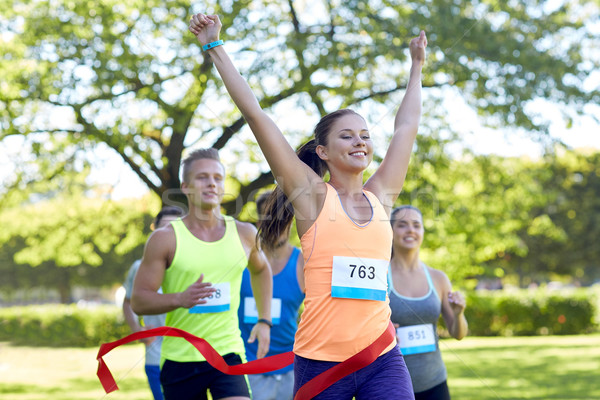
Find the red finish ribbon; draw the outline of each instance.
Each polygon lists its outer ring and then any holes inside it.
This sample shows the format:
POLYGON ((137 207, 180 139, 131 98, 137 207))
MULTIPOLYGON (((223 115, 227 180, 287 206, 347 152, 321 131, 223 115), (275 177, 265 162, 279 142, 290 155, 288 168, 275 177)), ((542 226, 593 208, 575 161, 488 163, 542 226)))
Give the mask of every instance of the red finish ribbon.
POLYGON ((352 373, 372 363, 395 339, 396 332, 391 320, 388 327, 378 339, 366 348, 353 356, 323 372, 304 384, 296 393, 294 400, 307 400, 311 399, 339 380, 352 373))
MULTIPOLYGON (((97 356, 98 366, 97 375, 106 393, 119 389, 108 367, 102 357, 118 346, 148 337, 159 336, 181 337, 194 346, 206 359, 209 364, 221 372, 232 375, 259 374, 280 369, 293 363, 294 356, 293 352, 287 352, 232 366, 228 365, 213 347, 205 340, 178 328, 163 326, 144 331, 136 332, 116 341, 101 345, 97 356)), ((374 342, 362 351, 315 377, 300 388, 293 400, 307 400, 312 398, 340 379, 372 363, 395 338, 395 330, 391 322, 387 330, 374 342)))
POLYGON ((147 330, 136 332, 116 341, 106 343, 101 345, 97 356, 98 364, 97 375, 107 394, 118 389, 118 387, 111 373, 103 359, 103 356, 115 348, 121 345, 144 338, 156 336, 163 336, 180 337, 186 340, 191 344, 204 356, 211 366, 224 373, 232 375, 259 374, 279 369, 291 364, 294 356, 293 352, 288 352, 252 361, 242 364, 232 366, 228 365, 213 347, 205 340, 180 329, 166 326, 163 326, 147 330))

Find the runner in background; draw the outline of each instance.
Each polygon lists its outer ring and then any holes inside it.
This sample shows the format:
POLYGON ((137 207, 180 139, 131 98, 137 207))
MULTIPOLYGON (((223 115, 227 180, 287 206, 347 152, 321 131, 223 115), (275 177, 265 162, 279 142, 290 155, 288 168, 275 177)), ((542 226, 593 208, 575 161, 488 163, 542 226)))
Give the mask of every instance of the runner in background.
MULTIPOLYGON (((298 311, 304 299, 303 259, 300 250, 289 243, 291 223, 286 228, 276 243, 270 246, 263 246, 263 250, 270 264, 273 276, 273 299, 271 305, 271 314, 273 326, 271 330, 270 347, 267 356, 293 351, 294 338, 298 325, 298 311)), ((294 383, 293 364, 285 368, 264 374, 248 375, 249 382, 252 390, 253 400, 292 400, 294 383)), ((258 317, 254 300, 248 271, 244 271, 241 289, 241 300, 238 315, 240 327, 246 350, 246 355, 249 361, 255 360, 258 347, 256 342, 248 343, 251 330, 258 317)), ((258 197, 256 205, 259 218, 258 223, 259 228, 264 218, 270 218, 264 214, 265 205, 271 192, 265 192, 258 197)))
POLYGON ((294 351, 295 393, 307 382, 384 338, 387 346, 373 362, 335 382, 314 398, 338 400, 363 399, 414 399, 410 378, 393 334, 387 343, 391 312, 387 295, 387 275, 392 237, 389 219, 391 209, 402 188, 421 115, 421 73, 427 42, 424 31, 410 42, 411 70, 406 92, 395 118, 392 138, 385 157, 376 172, 363 184, 363 173, 373 159, 373 143, 365 120, 354 111, 343 109, 324 116, 315 128, 315 138, 300 148, 296 154, 272 119, 263 111, 247 83, 232 64, 219 37, 221 23, 217 15, 195 14, 190 21, 190 27, 218 70, 230 95, 248 123, 279 185, 276 199, 266 213, 272 217, 260 230, 261 243, 274 244, 294 216, 303 251, 306 292, 305 306, 296 336, 294 351), (322 180, 327 170, 330 177, 328 182, 322 180))
POLYGON ((399 345, 410 373, 416 400, 449 400, 450 396, 447 384, 447 374, 440 352, 437 333, 437 323, 441 314, 450 335, 459 340, 467 334, 468 326, 464 314, 466 304, 463 295, 457 291, 453 292, 451 283, 444 272, 427 266, 419 258, 419 251, 424 235, 423 219, 420 210, 411 206, 402 206, 393 210, 391 220, 394 236, 389 274, 389 291, 390 305, 392 312, 391 319, 397 328, 399 345))
MULTIPOLYGON (((257 358, 262 358, 268 352, 271 321, 272 276, 267 260, 256 244, 256 227, 221 214, 221 204, 224 194, 225 171, 216 149, 200 149, 190 153, 183 162, 182 189, 188 200, 189 212, 186 216, 153 233, 147 242, 141 264, 135 279, 132 300, 133 310, 139 314, 156 314, 167 313, 166 326, 178 328, 206 340, 230 366, 244 362, 245 350, 239 329, 237 315, 240 299, 240 289, 243 270, 248 267, 258 312, 258 319, 251 332, 249 341, 258 340, 257 358), (162 286, 163 294, 156 292, 162 286)), ((227 375, 212 367, 193 345, 178 337, 164 337, 161 356, 162 362, 160 379, 166 400, 206 399, 209 390, 213 399, 242 400, 251 398, 245 375, 227 375)))
MULTIPOLYGON (((131 298, 134 279, 139 267, 141 260, 136 260, 129 269, 124 285, 126 292, 122 307, 124 317, 132 332, 136 332, 146 330, 165 325, 165 314, 142 316, 143 324, 140 324, 140 317, 134 313, 131 307, 131 298)), ((145 370, 148 380, 149 385, 155 400, 162 400, 163 396, 160 381, 160 360, 162 337, 158 336, 141 340, 145 346, 145 370)), ((183 211, 178 207, 170 206, 166 206, 157 214, 152 225, 152 230, 160 229, 167 225, 172 221, 183 215, 183 211)))

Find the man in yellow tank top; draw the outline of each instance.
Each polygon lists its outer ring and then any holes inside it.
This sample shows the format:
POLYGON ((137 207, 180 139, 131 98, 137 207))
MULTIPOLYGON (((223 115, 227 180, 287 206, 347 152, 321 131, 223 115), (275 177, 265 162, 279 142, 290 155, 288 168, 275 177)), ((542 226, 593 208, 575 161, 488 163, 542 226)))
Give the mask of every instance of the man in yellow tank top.
MULTIPOLYGON (((239 329, 237 312, 240 300, 239 296, 243 270, 248 268, 258 311, 259 318, 251 333, 249 341, 259 340, 257 358, 263 358, 269 350, 271 320, 272 274, 265 256, 256 246, 256 228, 251 224, 241 222, 221 214, 220 207, 224 192, 225 173, 216 149, 202 149, 192 152, 183 162, 183 177, 182 188, 188 200, 189 210, 187 215, 164 228, 156 230, 148 239, 141 264, 135 280, 132 298, 134 312, 145 315, 167 313, 166 325, 181 329, 207 340, 231 366, 245 361, 245 350, 239 329), (162 286, 163 294, 156 292, 162 286)), ((180 338, 164 337, 161 357, 162 365, 160 378, 166 400, 205 399, 209 390, 213 399, 240 400, 251 398, 245 376, 227 375, 215 370, 192 345, 180 338)))

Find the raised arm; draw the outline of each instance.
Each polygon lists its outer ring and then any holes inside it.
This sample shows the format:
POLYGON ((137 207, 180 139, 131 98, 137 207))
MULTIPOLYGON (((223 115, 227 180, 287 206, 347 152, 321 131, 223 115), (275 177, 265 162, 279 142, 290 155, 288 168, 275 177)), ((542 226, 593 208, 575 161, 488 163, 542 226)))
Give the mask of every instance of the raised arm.
MULTIPOLYGON (((279 129, 271 119, 262 109, 246 81, 240 74, 232 63, 223 46, 218 46, 207 50, 221 77, 231 97, 244 116, 257 140, 260 147, 267 160, 276 180, 298 211, 304 207, 300 200, 296 202, 293 200, 298 190, 308 190, 315 180, 322 182, 321 178, 297 157, 294 150, 289 144, 279 129)), ((195 14, 190 21, 190 31, 195 34, 200 44, 204 45, 218 41, 221 27, 220 19, 215 15, 195 14)), ((305 199, 306 195, 297 198, 305 199)))
POLYGON ((405 95, 395 117, 394 126, 394 133, 386 154, 378 169, 372 176, 365 185, 366 189, 374 193, 385 206, 392 207, 400 193, 406 176, 411 153, 418 129, 420 120, 422 103, 421 96, 421 72, 425 57, 425 51, 427 44, 427 40, 424 30, 418 36, 410 41, 410 51, 412 63, 405 95))

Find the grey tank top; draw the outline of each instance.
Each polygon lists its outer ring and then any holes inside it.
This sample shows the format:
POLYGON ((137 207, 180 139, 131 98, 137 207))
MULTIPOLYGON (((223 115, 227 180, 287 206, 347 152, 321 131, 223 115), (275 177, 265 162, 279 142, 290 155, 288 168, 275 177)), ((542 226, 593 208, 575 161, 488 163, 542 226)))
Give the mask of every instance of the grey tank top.
POLYGON ((412 380, 414 392, 418 393, 432 388, 447 380, 446 369, 441 356, 437 331, 437 325, 441 312, 441 301, 431 279, 427 266, 422 263, 429 287, 428 293, 421 297, 415 298, 402 296, 394 289, 390 267, 388 273, 389 303, 391 310, 391 321, 403 327, 422 325, 432 325, 432 329, 435 340, 435 350, 414 354, 403 355, 412 380))

